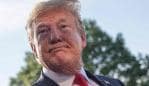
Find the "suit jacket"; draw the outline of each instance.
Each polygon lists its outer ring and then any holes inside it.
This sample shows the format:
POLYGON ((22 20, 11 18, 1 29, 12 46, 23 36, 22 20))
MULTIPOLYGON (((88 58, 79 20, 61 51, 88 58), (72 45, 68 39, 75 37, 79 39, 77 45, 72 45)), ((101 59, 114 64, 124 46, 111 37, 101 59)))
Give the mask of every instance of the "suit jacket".
MULTIPOLYGON (((100 86, 124 86, 124 84, 119 80, 107 77, 103 76, 99 76, 99 75, 94 76, 94 75, 87 71, 86 72, 86 73, 89 79, 91 79, 95 82, 100 86)), ((58 84, 46 76, 42 73, 41 74, 38 80, 31 85, 33 86, 60 86, 58 84)))

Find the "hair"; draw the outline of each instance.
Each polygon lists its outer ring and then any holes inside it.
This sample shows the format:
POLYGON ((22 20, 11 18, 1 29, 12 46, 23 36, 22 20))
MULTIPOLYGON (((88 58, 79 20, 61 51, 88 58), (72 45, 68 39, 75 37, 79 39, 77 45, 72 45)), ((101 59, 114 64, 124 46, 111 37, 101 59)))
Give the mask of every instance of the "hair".
MULTIPOLYGON (((47 13, 45 12, 52 10, 50 9, 54 9, 58 8, 59 10, 59 8, 68 10, 69 11, 73 14, 77 21, 76 20, 76 24, 79 30, 79 32, 81 35, 83 31, 84 33, 84 30, 81 19, 80 15, 79 11, 80 13, 80 2, 77 0, 47 0, 49 1, 38 2, 40 3, 36 4, 29 16, 26 26, 26 29, 28 34, 32 33, 30 29, 33 29, 33 24, 36 20, 37 18, 41 16, 41 15, 47 13)), ((31 41, 30 37, 29 36, 29 41, 31 41)))

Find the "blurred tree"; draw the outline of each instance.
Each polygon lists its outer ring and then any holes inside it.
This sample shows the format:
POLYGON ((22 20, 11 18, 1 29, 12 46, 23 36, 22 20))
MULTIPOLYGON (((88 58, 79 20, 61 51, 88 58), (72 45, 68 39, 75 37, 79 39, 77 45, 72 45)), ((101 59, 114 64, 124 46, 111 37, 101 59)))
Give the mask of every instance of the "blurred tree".
MULTIPOLYGON (((83 58, 85 65, 86 69, 91 71, 92 73, 105 75, 108 76, 121 79, 125 84, 127 86, 149 86, 149 56, 144 56, 144 58, 141 54, 137 57, 131 54, 131 53, 125 46, 125 44, 122 34, 118 34, 115 40, 114 40, 105 32, 100 29, 101 28, 97 26, 95 21, 91 20, 84 20, 84 22, 83 22, 85 27, 87 38, 87 46, 83 53, 83 58)), ((38 65, 34 59, 34 57, 32 54, 32 53, 27 52, 26 54, 26 58, 25 60, 27 64, 25 67, 22 67, 21 71, 18 73, 16 78, 11 78, 10 86, 29 86, 31 82, 33 82, 37 76, 40 72, 39 71, 41 70, 41 66, 38 65)))
POLYGON ((34 56, 31 52, 27 52, 26 54, 25 61, 26 65, 25 66, 21 68, 20 72, 18 73, 16 78, 11 78, 10 80, 11 82, 10 81, 10 86, 30 86, 31 83, 38 77, 40 77, 37 75, 40 75, 40 71, 41 67, 36 61, 34 56))

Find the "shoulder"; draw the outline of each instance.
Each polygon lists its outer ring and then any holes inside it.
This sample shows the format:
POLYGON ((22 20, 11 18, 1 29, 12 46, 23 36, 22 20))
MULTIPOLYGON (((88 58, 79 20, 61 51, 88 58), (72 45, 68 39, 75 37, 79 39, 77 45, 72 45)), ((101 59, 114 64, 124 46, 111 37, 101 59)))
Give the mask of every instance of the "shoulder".
POLYGON ((86 71, 86 73, 88 77, 89 78, 94 81, 101 86, 124 86, 124 85, 120 80, 112 78, 105 76, 99 75, 95 75, 91 73, 88 71, 86 71))
POLYGON ((108 77, 107 76, 95 75, 95 76, 98 80, 102 80, 103 81, 108 85, 109 83, 109 86, 124 86, 124 85, 120 80, 108 77))
POLYGON ((37 79, 39 80, 37 80, 34 82, 33 82, 32 86, 57 86, 59 85, 52 80, 46 76, 42 73, 41 73, 40 77, 37 79))

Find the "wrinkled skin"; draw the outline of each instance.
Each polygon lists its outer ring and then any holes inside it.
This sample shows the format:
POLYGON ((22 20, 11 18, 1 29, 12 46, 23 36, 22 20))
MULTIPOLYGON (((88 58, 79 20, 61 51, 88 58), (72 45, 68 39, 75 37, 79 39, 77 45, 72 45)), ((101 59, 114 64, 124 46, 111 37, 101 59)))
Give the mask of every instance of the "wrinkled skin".
POLYGON ((76 73, 83 65, 82 59, 81 56, 83 48, 85 48, 86 44, 86 40, 85 33, 84 34, 80 34, 78 30, 79 26, 78 28, 76 24, 77 21, 74 15, 72 15, 72 13, 66 10, 62 9, 52 9, 54 10, 50 10, 44 14, 40 15, 37 19, 33 26, 33 38, 31 46, 34 53, 37 57, 37 61, 42 65, 45 67, 50 69, 58 73, 66 74, 68 75, 76 73))

